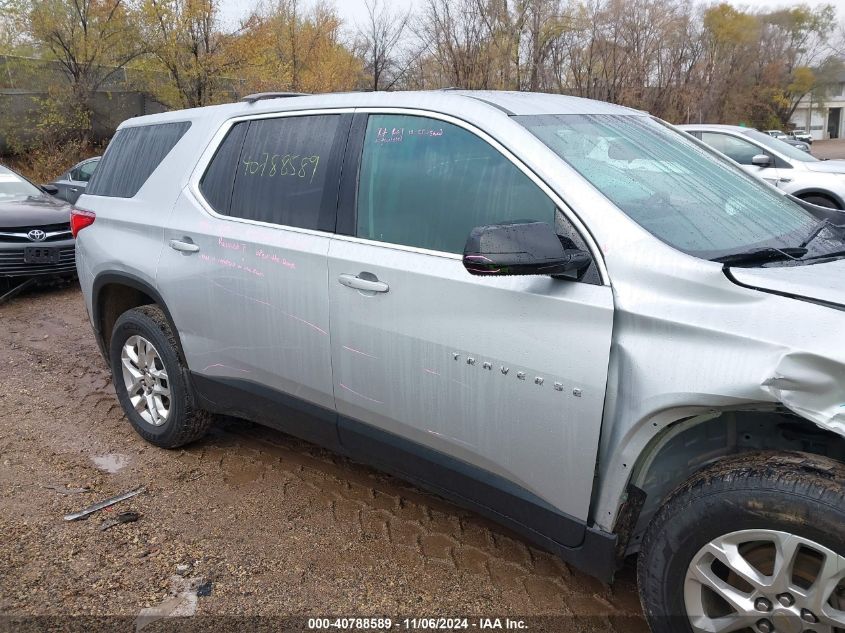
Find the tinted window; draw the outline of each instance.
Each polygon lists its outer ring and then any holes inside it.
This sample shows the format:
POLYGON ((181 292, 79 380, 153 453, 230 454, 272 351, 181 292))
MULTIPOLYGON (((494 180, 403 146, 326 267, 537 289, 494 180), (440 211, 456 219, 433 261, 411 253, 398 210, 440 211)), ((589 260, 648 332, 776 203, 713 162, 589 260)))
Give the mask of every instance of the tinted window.
POLYGON ((236 124, 231 128, 208 167, 200 182, 200 188, 206 200, 214 210, 221 214, 228 215, 237 168, 245 134, 249 125, 248 121, 236 124))
POLYGON ((124 128, 118 131, 110 143, 87 189, 87 193, 95 195, 130 198, 134 196, 153 172, 190 127, 190 122, 179 122, 124 128))
POLYGON ((720 152, 737 162, 744 165, 753 165, 752 160, 755 155, 764 154, 764 150, 753 144, 747 141, 721 133, 703 131, 701 134, 701 140, 720 152))
POLYGON ((517 167, 485 141, 458 126, 429 118, 401 115, 374 115, 369 118, 361 164, 357 213, 357 235, 364 238, 453 253, 462 253, 469 233, 474 227, 521 219, 544 221, 554 225, 555 207, 549 198, 517 167))
POLYGON ((341 115, 313 115, 254 120, 249 124, 236 172, 232 201, 228 213, 233 216, 288 226, 333 231, 337 200, 340 157, 346 140, 346 130, 341 127, 341 115))

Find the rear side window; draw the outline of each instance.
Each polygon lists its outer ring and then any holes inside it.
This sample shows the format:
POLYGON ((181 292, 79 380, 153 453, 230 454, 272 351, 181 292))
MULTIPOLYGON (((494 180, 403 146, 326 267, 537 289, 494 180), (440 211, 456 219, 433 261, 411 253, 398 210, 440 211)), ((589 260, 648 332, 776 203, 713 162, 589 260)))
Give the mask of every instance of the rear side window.
POLYGON ((207 199, 219 214, 287 226, 328 231, 334 231, 340 165, 348 126, 342 125, 343 115, 304 115, 250 121, 243 142, 239 160, 235 165, 234 182, 230 204, 226 204, 225 193, 227 173, 223 164, 232 161, 237 143, 232 130, 203 178, 207 199), (219 178, 221 182, 212 184, 212 178, 219 178))
POLYGON ((248 121, 235 124, 230 130, 218 149, 200 182, 200 189, 206 200, 217 213, 228 215, 231 201, 236 171, 243 144, 244 138, 249 125, 248 121))
POLYGON ((179 122, 124 128, 118 131, 110 143, 94 174, 87 189, 87 193, 100 196, 130 198, 135 195, 167 155, 190 127, 190 122, 179 122))

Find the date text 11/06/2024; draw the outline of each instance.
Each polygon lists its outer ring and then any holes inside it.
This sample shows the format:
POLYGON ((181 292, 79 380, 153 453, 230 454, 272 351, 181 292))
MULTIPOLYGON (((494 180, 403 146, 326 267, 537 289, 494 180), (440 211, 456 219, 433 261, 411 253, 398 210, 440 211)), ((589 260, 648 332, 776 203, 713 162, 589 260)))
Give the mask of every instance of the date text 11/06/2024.
POLYGON ((309 618, 307 624, 308 630, 329 630, 333 629, 344 630, 388 630, 393 629, 416 630, 526 630, 528 626, 523 619, 476 617, 478 618, 452 618, 436 617, 406 618, 398 619, 370 617, 371 618, 309 618))

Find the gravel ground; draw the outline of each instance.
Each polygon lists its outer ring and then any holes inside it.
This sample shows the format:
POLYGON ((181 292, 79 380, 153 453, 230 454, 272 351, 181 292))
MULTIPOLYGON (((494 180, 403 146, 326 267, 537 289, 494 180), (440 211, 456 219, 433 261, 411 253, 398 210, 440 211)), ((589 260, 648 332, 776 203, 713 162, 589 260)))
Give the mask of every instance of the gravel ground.
MULTIPOLYGON (((530 628, 566 631, 644 631, 631 565, 624 570, 611 589, 481 518, 404 483, 280 433, 235 419, 222 420, 205 439, 183 450, 167 451, 148 445, 133 432, 117 404, 106 365, 96 347, 77 285, 71 287, 35 290, 0 307, 0 615, 0 630, 20 630, 19 616, 54 616, 38 624, 66 631, 75 620, 67 616, 123 616, 106 622, 107 630, 134 630, 140 610, 166 603, 156 612, 195 615, 179 624, 202 622, 203 631, 222 626, 226 616, 266 616, 254 622, 278 622, 278 617, 341 615, 407 617, 460 615, 498 617, 555 616, 530 628), (144 493, 81 521, 65 522, 62 515, 137 486, 145 486, 144 493), (141 514, 138 520, 101 530, 104 523, 129 510, 141 514)), ((162 621, 143 630, 162 630, 162 621)))

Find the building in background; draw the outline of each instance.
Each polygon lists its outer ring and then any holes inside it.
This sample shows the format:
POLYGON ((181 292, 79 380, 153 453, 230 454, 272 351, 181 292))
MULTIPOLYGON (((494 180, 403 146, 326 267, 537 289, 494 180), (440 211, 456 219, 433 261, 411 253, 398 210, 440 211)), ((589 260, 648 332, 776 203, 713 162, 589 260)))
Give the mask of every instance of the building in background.
POLYGON ((790 120, 794 130, 809 131, 814 140, 840 138, 845 137, 845 121, 842 116, 845 111, 845 71, 838 73, 835 81, 826 87, 824 99, 819 99, 810 94, 801 99, 790 120))

